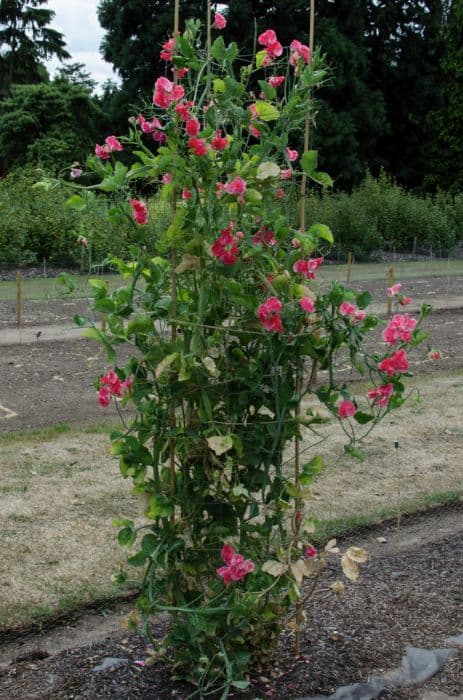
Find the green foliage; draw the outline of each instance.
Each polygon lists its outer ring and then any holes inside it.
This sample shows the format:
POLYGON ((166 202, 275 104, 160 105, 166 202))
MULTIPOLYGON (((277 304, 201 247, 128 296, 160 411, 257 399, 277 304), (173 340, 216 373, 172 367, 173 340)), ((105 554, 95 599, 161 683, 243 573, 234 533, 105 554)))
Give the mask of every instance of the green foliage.
POLYGON ((50 263, 77 265, 83 264, 84 271, 88 270, 89 262, 100 263, 110 255, 124 255, 133 241, 131 237, 131 227, 120 222, 115 224, 108 220, 106 199, 88 196, 85 211, 78 211, 64 205, 70 194, 62 185, 51 188, 34 188, 34 184, 43 178, 43 171, 30 169, 23 171, 13 171, 0 181, 0 264, 28 265, 47 259, 50 263), (89 250, 83 250, 77 241, 80 235, 88 239, 92 260, 88 260, 89 250))
POLYGON ((47 79, 47 73, 42 60, 55 56, 61 60, 71 57, 65 49, 65 44, 62 33, 48 26, 56 15, 52 10, 40 7, 45 4, 48 0, 0 0, 0 46, 2 50, 0 57, 0 94, 4 95, 9 93, 12 83, 34 83, 41 82, 47 79))
POLYGON ((382 250, 411 252, 414 248, 432 250, 435 255, 448 254, 463 237, 462 195, 453 196, 440 193, 435 195, 419 196, 398 185, 383 173, 376 179, 369 175, 351 194, 327 191, 320 194, 312 192, 308 198, 307 213, 309 221, 325 221, 334 233, 336 254, 344 260, 348 252, 352 252, 358 260, 365 260, 382 250))
POLYGON ((103 116, 85 85, 72 83, 59 78, 52 82, 35 85, 16 85, 12 87, 10 96, 0 101, 0 148, 1 168, 4 174, 8 169, 28 164, 37 164, 49 170, 58 170, 66 165, 73 159, 83 158, 92 146, 101 126, 103 116))
MULTIPOLYGON (((112 398, 134 404, 133 418, 110 436, 122 476, 133 480, 133 491, 144 499, 145 509, 141 526, 120 518, 119 543, 138 548, 127 563, 145 571, 137 606, 149 637, 153 614, 170 612, 171 625, 152 658, 167 656, 176 676, 196 684, 198 697, 247 688, 250 670, 269 659, 292 605, 300 603, 305 578, 315 586, 329 551, 317 553, 311 545, 310 486, 325 464, 318 453, 294 470, 285 468, 285 449, 307 429, 318 444, 317 424, 327 421, 314 406, 301 415, 301 401, 306 395, 339 422, 346 436, 348 454, 361 458, 355 443, 403 401, 407 368, 404 338, 380 354, 369 352, 363 338, 379 321, 362 310, 372 301, 369 293, 357 293, 336 282, 327 288, 319 283, 315 273, 334 239, 330 227, 316 219, 308 227, 291 221, 292 201, 304 172, 311 180, 330 182, 329 176, 318 171, 316 153, 308 151, 288 170, 287 149, 292 150, 312 101, 310 90, 322 77, 325 65, 317 54, 310 66, 289 66, 286 57, 265 69, 237 62, 236 45, 217 40, 211 61, 198 40, 198 23, 189 23, 175 47, 174 64, 190 67, 186 78, 177 86, 158 78, 153 108, 145 110, 145 119, 159 118, 167 140, 159 149, 136 121, 120 144, 135 160, 129 170, 122 162, 127 153, 88 157, 84 182, 107 194, 112 221, 131 220, 138 246, 131 246, 129 260, 114 260, 125 284, 111 293, 102 280, 93 280, 94 308, 108 315, 105 331, 91 325, 86 335, 99 341, 116 367, 96 382, 102 407, 112 398), (381 403, 369 395, 352 400, 347 383, 338 384, 334 371, 347 353, 353 366, 365 372, 378 392, 381 384, 388 397, 381 403), (155 191, 154 202, 166 204, 169 217, 163 229, 143 200, 134 198, 134 186, 155 191), (256 103, 252 83, 275 74, 286 74, 285 90, 270 92, 256 103), (117 350, 123 342, 134 346, 133 355, 123 367, 117 365, 117 350), (315 390, 308 378, 315 368, 327 370, 326 383, 315 390), (198 140, 188 140, 185 111, 187 107, 198 131, 198 140), (400 348, 403 365, 391 369, 400 348)), ((357 562, 366 560, 361 549, 349 563, 348 551, 342 558, 343 571, 353 580, 358 576, 357 562)), ((84 187, 67 205, 79 213, 90 191, 84 187)), ((421 339, 413 324, 412 348, 421 339)), ((117 580, 128 580, 123 571, 117 580)))

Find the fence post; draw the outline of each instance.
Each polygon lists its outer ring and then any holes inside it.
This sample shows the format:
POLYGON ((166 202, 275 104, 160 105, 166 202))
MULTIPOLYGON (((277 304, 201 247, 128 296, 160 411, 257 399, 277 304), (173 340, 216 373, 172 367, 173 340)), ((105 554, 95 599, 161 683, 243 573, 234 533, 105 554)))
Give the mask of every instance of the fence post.
MULTIPOLYGON (((388 288, 393 286, 394 280, 394 268, 390 267, 388 271, 388 288)), ((388 295, 387 302, 387 316, 390 317, 392 313, 392 309, 393 297, 388 295)))
POLYGON ((21 271, 18 270, 16 274, 16 316, 17 326, 21 327, 22 323, 23 311, 23 279, 21 271))
POLYGON ((348 252, 347 265, 347 282, 351 282, 352 271, 353 257, 351 252, 348 252))

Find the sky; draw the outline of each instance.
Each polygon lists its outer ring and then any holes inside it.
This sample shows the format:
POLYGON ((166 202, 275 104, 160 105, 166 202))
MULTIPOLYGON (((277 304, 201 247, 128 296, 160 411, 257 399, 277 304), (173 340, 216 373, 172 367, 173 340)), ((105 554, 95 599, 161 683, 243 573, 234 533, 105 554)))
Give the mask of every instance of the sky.
MULTIPOLYGON (((117 76, 112 69, 112 65, 104 61, 99 52, 99 48, 103 35, 103 31, 98 21, 97 12, 98 0, 48 0, 47 7, 56 13, 53 21, 50 26, 60 31, 65 36, 66 48, 73 58, 68 62, 76 62, 85 64, 87 70, 100 85, 107 79, 117 80, 117 76)), ((55 70, 61 64, 55 58, 46 64, 52 77, 55 70)))

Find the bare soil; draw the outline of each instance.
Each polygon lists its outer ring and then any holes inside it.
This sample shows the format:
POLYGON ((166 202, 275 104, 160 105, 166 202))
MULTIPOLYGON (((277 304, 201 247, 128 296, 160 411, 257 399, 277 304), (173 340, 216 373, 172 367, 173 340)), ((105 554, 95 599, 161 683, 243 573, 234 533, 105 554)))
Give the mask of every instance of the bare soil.
MULTIPOLYGON (((383 525, 364 540, 358 534, 353 541, 366 547, 373 553, 358 582, 347 586, 345 593, 339 597, 330 592, 329 585, 339 578, 339 562, 329 564, 319 590, 307 606, 308 621, 303 634, 301 656, 295 657, 291 632, 283 634, 271 668, 261 670, 252 675, 250 689, 236 696, 244 699, 267 698, 291 700, 302 696, 329 695, 341 686, 381 674, 399 665, 407 644, 430 648, 446 646, 445 638, 462 633, 463 627, 463 597, 461 591, 463 544, 463 510, 461 506, 450 514, 437 510, 411 518, 403 524, 398 542, 394 525, 383 525)), ((166 700, 173 697, 184 698, 194 690, 171 681, 168 664, 142 668, 134 662, 146 659, 146 642, 141 638, 116 630, 111 622, 120 620, 121 608, 112 615, 112 621, 95 617, 94 624, 108 634, 107 638, 96 642, 78 629, 72 644, 72 621, 66 632, 71 639, 65 650, 54 647, 47 635, 10 642, 0 670, 0 698, 7 700, 43 699, 52 700, 92 700, 96 698, 116 700, 166 700), (95 670, 105 657, 118 658, 104 672, 95 670)), ((383 700, 419 700, 425 690, 443 691, 453 696, 463 691, 463 649, 442 670, 422 688, 391 689, 380 696, 383 700)), ((160 638, 165 632, 167 620, 154 623, 154 634, 160 638)))

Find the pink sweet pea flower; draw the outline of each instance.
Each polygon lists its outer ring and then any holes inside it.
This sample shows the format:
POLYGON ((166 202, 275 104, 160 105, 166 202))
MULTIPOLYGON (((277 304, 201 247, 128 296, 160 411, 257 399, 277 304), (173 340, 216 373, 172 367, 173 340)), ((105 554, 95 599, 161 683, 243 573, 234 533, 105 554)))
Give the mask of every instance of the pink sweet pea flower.
POLYGON ((382 336, 384 342, 394 345, 399 341, 406 343, 410 342, 412 338, 412 333, 415 329, 417 322, 415 319, 410 318, 408 314, 397 314, 392 317, 387 326, 383 331, 382 336))
POLYGON ((160 54, 161 59, 166 61, 170 61, 172 60, 175 48, 175 41, 174 37, 172 37, 162 45, 162 50, 160 54))
POLYGON ((404 349, 400 349, 392 354, 390 357, 386 358, 379 363, 378 367, 380 371, 390 376, 392 376, 397 373, 406 372, 409 367, 408 359, 406 353, 404 349))
POLYGON ((184 77, 188 74, 189 70, 189 68, 187 67, 183 67, 177 69, 173 68, 174 72, 176 70, 177 77, 180 79, 184 77))
POLYGON ((224 189, 228 194, 242 196, 246 190, 246 181, 242 178, 238 176, 232 181, 226 184, 224 189))
POLYGON ((390 382, 388 384, 380 386, 368 391, 367 394, 368 398, 373 401, 373 403, 381 407, 386 407, 393 393, 393 386, 390 382))
POLYGON ((106 145, 102 146, 96 143, 95 148, 95 155, 101 159, 102 160, 106 160, 110 158, 110 152, 107 146, 106 145))
POLYGON ((427 357, 431 360, 441 360, 443 359, 443 355, 442 354, 439 350, 431 349, 428 354, 427 357))
POLYGON ((182 192, 182 199, 185 200, 190 200, 192 197, 192 192, 189 190, 185 188, 184 188, 182 192))
POLYGON ((130 204, 132 208, 132 215, 137 224, 144 225, 148 223, 149 215, 147 205, 143 202, 134 198, 130 199, 130 204))
POLYGON ((397 283, 387 289, 388 297, 392 297, 397 296, 400 292, 402 285, 401 283, 397 283))
POLYGON ((272 61, 274 59, 282 55, 283 51, 283 48, 281 44, 277 39, 276 33, 272 30, 267 30, 260 34, 258 38, 258 43, 265 47, 266 55, 262 65, 265 67, 269 65, 272 61))
POLYGON ((291 168, 287 168, 289 169, 282 169, 280 172, 280 179, 284 180, 291 179, 293 172, 291 168))
POLYGON ((287 146, 285 150, 288 160, 291 162, 295 162, 293 161, 297 160, 298 156, 299 155, 297 150, 293 150, 288 147, 287 146))
POLYGON ((248 559, 244 559, 243 555, 236 553, 231 545, 225 544, 221 551, 221 557, 225 564, 226 565, 216 569, 216 573, 223 578, 225 585, 227 585, 232 581, 237 582, 245 578, 248 573, 252 573, 254 569, 254 565, 252 561, 248 559))
POLYGON ((70 173, 70 177, 74 179, 81 177, 82 173, 83 175, 83 171, 81 168, 77 167, 72 167, 70 173))
POLYGON ((226 26, 227 25, 227 21, 224 16, 220 13, 216 12, 214 16, 214 21, 212 26, 217 29, 219 30, 223 30, 226 26))
POLYGON ((310 49, 307 45, 303 44, 297 40, 293 40, 290 45, 290 57, 289 61, 290 65, 296 66, 301 57, 303 61, 306 64, 310 63, 311 57, 311 53, 310 49))
POLYGON ((172 181, 172 174, 170 173, 164 173, 162 176, 162 180, 163 184, 167 185, 171 183, 172 181))
POLYGON ((153 103, 160 108, 167 109, 172 103, 180 100, 184 97, 185 91, 183 87, 175 84, 164 77, 161 77, 156 80, 153 98, 153 103))
POLYGON ((98 393, 98 402, 101 407, 105 407, 109 406, 110 400, 110 395, 109 391, 107 387, 101 387, 98 393))
POLYGON ((365 319, 366 313, 364 310, 359 310, 359 309, 355 311, 354 316, 354 321, 357 322, 363 321, 365 319))
POLYGON ((318 555, 318 551, 314 546, 310 545, 305 548, 304 553, 305 557, 310 558, 314 558, 318 555))
POLYGON ((193 150, 194 154, 197 156, 203 156, 207 155, 208 147, 205 139, 190 138, 188 141, 188 147, 193 150))
POLYGON ((105 141, 106 145, 109 151, 109 152, 116 151, 122 151, 123 149, 122 145, 121 144, 117 138, 113 135, 109 136, 105 139, 105 141))
POLYGON ((279 200, 283 199, 286 195, 285 191, 283 188, 279 188, 275 193, 275 197, 278 201, 279 200))
POLYGON ((344 400, 339 403, 338 409, 338 417, 342 420, 346 418, 354 416, 356 412, 356 408, 353 402, 348 400, 344 400))
POLYGON ((262 324, 266 330, 279 333, 283 333, 283 328, 280 316, 283 309, 281 301, 276 297, 270 297, 267 301, 260 305, 257 311, 257 314, 262 324))
POLYGON ((278 88, 285 80, 285 76, 271 76, 268 80, 268 84, 272 87, 274 88, 278 88))
POLYGON ((405 306, 411 303, 412 299, 410 296, 399 296, 399 300, 398 298, 399 303, 401 306, 405 306))
POLYGON ((293 271, 303 276, 308 279, 315 279, 315 272, 320 266, 323 262, 323 258, 321 257, 319 258, 305 260, 301 259, 296 261, 293 266, 293 271))
POLYGON ((252 237, 252 242, 257 245, 258 244, 262 244, 266 246, 274 246, 277 242, 274 235, 273 231, 269 230, 264 226, 262 226, 259 231, 256 232, 252 237))
POLYGON ((193 118, 189 118, 191 119, 188 119, 185 125, 185 130, 188 136, 193 137, 197 136, 199 133, 201 129, 200 123, 197 119, 193 118))
POLYGON ((228 146, 229 142, 227 137, 222 136, 222 130, 218 129, 215 134, 212 138, 210 142, 211 148, 217 151, 221 151, 225 150, 228 146))
POLYGON ((251 135, 255 138, 260 138, 261 136, 261 131, 251 124, 248 128, 251 135))
POLYGON ((299 303, 301 307, 305 312, 309 313, 313 313, 315 309, 315 305, 313 300, 307 297, 302 297, 299 301, 299 303))
POLYGON ((220 260, 224 265, 231 265, 235 263, 239 256, 239 250, 237 244, 237 238, 232 235, 230 227, 222 230, 219 238, 215 241, 211 247, 212 254, 220 260))
POLYGON ((339 311, 340 315, 345 316, 354 316, 357 310, 355 305, 347 301, 344 301, 340 306, 339 311))
POLYGON ((182 121, 187 121, 190 117, 190 110, 193 105, 193 101, 184 102, 182 101, 177 104, 175 108, 175 112, 179 115, 182 121))

